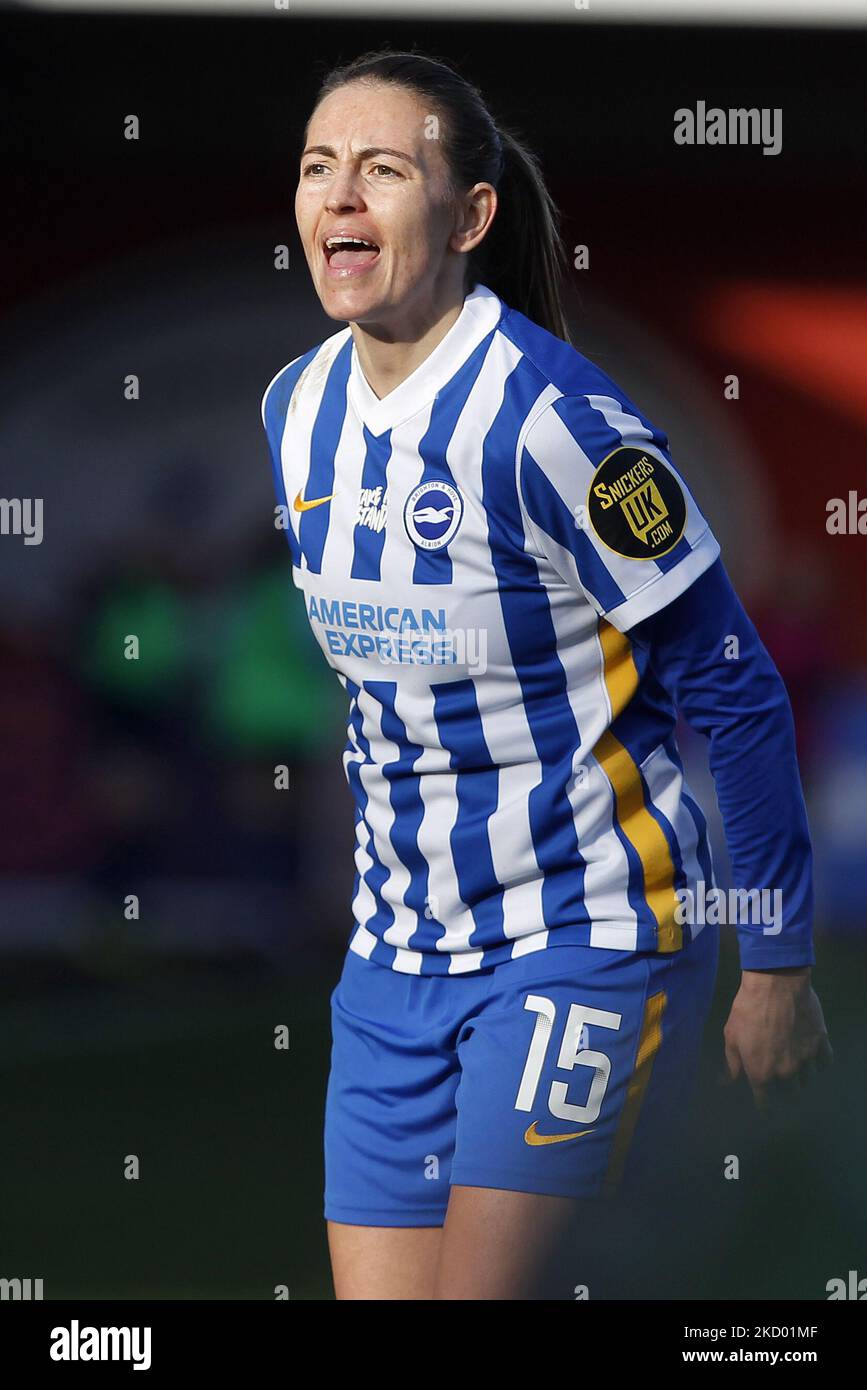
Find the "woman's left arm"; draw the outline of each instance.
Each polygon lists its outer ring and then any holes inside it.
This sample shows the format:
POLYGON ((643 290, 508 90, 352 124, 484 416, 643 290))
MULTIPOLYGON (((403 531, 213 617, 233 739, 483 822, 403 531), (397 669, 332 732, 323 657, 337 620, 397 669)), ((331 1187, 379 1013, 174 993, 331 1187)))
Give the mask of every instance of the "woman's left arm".
POLYGON ((760 924, 738 923, 742 979, 724 1031, 728 1075, 733 1081, 744 1069, 759 1105, 765 1105, 771 1085, 798 1077, 801 1081, 832 1056, 818 998, 812 988, 812 852, 797 762, 791 706, 781 679, 718 559, 673 602, 627 631, 632 644, 646 650, 648 666, 692 726, 710 739, 710 760, 736 889, 777 891, 781 920, 769 928, 760 924))

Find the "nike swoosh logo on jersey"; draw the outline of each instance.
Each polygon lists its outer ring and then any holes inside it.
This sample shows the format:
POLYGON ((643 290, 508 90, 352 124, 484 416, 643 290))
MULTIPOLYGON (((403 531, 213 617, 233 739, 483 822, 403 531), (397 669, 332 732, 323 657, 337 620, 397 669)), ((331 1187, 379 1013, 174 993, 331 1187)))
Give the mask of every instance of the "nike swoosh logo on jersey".
POLYGON ((566 1134, 544 1135, 537 1133, 537 1121, 534 1121, 525 1132, 524 1139, 527 1144, 533 1146, 552 1144, 572 1140, 592 1132, 592 1130, 588 1130, 566 1134))
POLYGON ((298 512, 303 512, 321 505, 331 500, 336 494, 331 494, 327 496, 315 499, 303 501, 300 489, 294 500, 293 507, 298 512))

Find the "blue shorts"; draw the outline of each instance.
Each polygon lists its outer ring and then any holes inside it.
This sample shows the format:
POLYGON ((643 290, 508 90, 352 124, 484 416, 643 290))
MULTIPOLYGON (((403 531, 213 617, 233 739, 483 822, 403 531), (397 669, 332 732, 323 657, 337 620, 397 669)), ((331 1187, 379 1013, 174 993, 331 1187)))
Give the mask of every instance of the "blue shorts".
POLYGON ((325 1216, 335 1222, 377 1226, 430 1226, 443 1224, 451 1183, 580 1198, 603 1196, 640 1186, 660 1163, 678 1168, 677 1129, 685 1116, 716 973, 719 928, 707 925, 676 954, 627 953, 588 946, 555 945, 474 974, 422 976, 402 974, 348 951, 340 979, 331 996, 333 1045, 325 1115, 325 1216))

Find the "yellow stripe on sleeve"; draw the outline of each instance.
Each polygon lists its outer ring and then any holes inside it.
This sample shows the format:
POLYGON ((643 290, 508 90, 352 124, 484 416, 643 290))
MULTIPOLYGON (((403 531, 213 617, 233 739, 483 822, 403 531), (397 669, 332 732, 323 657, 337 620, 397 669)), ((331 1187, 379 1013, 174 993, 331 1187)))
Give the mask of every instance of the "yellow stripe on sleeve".
MULTIPOLYGON (((667 838, 658 822, 646 807, 639 769, 628 750, 608 729, 599 739, 593 752, 614 790, 618 821, 623 832, 638 853, 642 866, 646 901, 657 922, 657 942, 659 951, 667 953, 682 949, 683 931, 675 916, 678 903, 674 887, 675 868, 667 838)), ((612 711, 612 722, 622 711, 638 689, 638 675, 628 637, 603 619, 599 622, 599 637, 603 655, 605 683, 612 711)))

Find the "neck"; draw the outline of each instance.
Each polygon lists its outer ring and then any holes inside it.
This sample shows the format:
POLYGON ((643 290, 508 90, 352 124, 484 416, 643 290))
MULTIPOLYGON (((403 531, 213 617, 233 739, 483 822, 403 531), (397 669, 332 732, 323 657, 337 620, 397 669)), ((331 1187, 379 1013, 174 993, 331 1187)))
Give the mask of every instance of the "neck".
POLYGON ((430 355, 456 322, 463 308, 464 289, 455 287, 440 303, 413 311, 404 317, 399 328, 381 324, 352 322, 350 326, 360 366, 369 385, 380 400, 398 386, 430 355))

